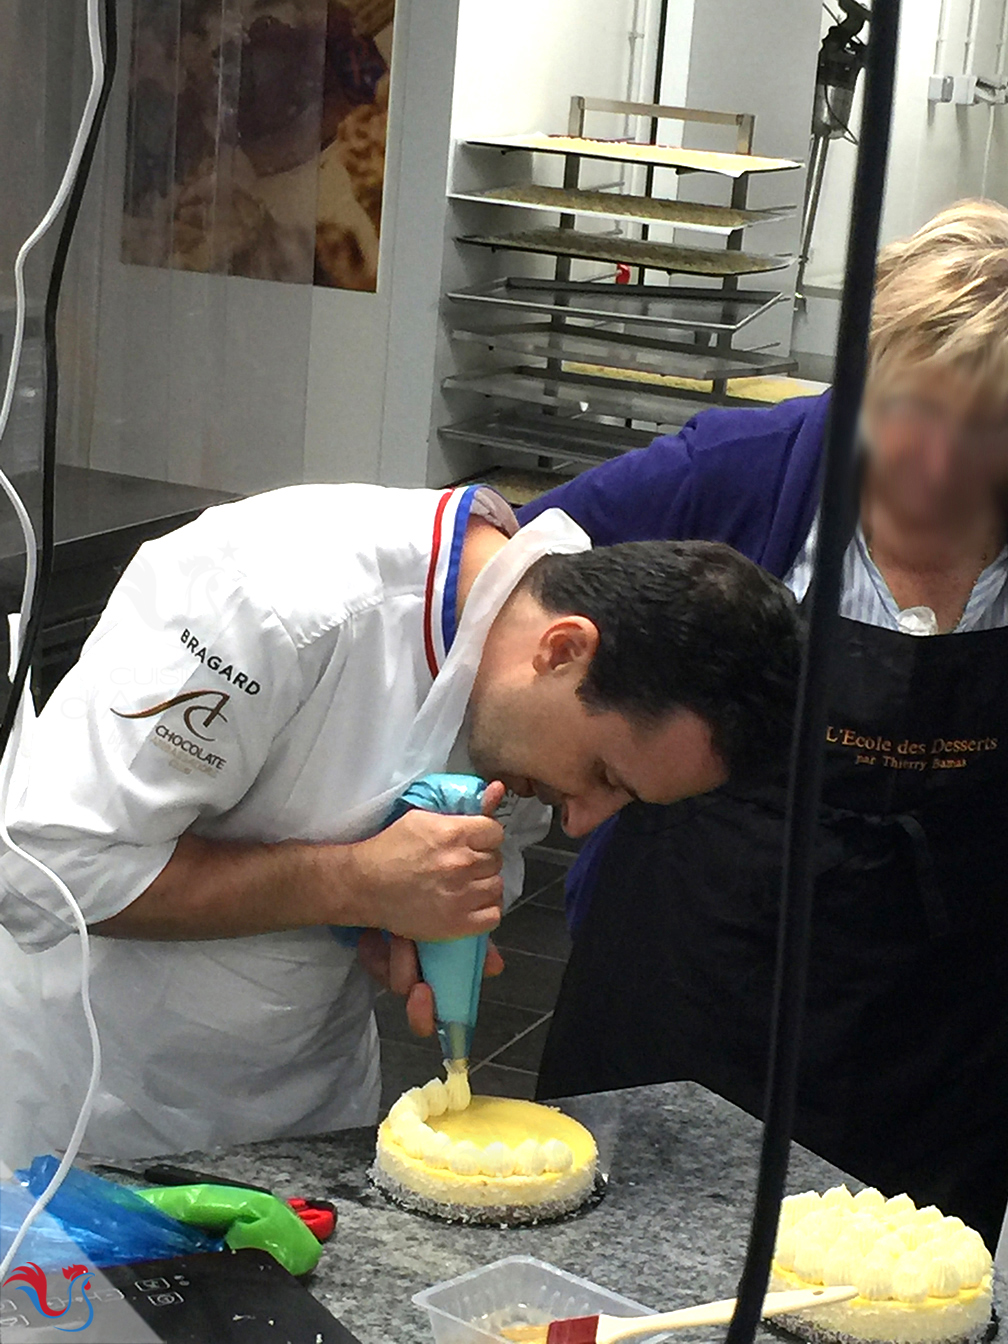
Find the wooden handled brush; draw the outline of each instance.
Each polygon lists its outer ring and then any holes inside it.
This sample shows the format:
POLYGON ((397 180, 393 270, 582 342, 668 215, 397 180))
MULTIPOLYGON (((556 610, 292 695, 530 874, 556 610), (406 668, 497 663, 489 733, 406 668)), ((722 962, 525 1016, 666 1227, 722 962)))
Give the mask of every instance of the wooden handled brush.
MULTIPOLYGON (((728 1324, 734 1314, 736 1299, 730 1299, 677 1310, 663 1314, 632 1318, 596 1315, 554 1321, 547 1325, 522 1325, 505 1328, 499 1331, 503 1338, 518 1344, 610 1344, 671 1329, 728 1324)), ((850 1300, 857 1295, 857 1289, 851 1286, 770 1293, 765 1297, 761 1315, 767 1317, 850 1300)))

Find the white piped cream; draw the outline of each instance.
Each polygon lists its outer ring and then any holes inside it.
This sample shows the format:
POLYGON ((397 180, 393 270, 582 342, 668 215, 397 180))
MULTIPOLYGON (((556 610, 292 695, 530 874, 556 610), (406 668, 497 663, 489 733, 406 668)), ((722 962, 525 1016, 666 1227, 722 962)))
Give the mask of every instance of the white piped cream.
POLYGON ((423 1137, 423 1151, 422 1156, 424 1161, 435 1167, 444 1168, 448 1167, 448 1157, 452 1144, 448 1135, 425 1126, 427 1133, 423 1137))
POLYGON ((479 1174, 482 1167, 483 1153, 472 1141, 463 1139, 452 1144, 448 1152, 448 1165, 450 1170, 458 1175, 469 1176, 479 1174))
POLYGON ((869 1211, 880 1209, 885 1204, 885 1200, 880 1191, 873 1187, 867 1187, 854 1195, 853 1204, 856 1211, 869 1211))
POLYGON ((956 1296, 962 1286, 962 1276, 953 1257, 942 1254, 930 1257, 927 1276, 927 1291, 930 1296, 945 1298, 956 1296))
POLYGON ((810 1283, 819 1284, 823 1282, 824 1266, 828 1247, 824 1241, 815 1237, 807 1237, 799 1240, 794 1257, 794 1272, 800 1277, 810 1283))
POLYGON ((828 1251, 823 1261, 823 1283, 828 1286, 841 1286, 853 1283, 863 1260, 863 1254, 858 1243, 841 1237, 828 1251))
POLYGON ((399 1101, 408 1101, 420 1119, 424 1122, 428 1116, 428 1105, 427 1100, 421 1088, 414 1087, 405 1092, 399 1101))
POLYGON ((484 1174, 497 1177, 505 1177, 513 1174, 515 1165, 513 1152, 508 1146, 501 1142, 492 1142, 483 1150, 481 1170, 484 1174))
POLYGON ((886 1200, 884 1206, 884 1216, 889 1217, 899 1214, 916 1212, 916 1207, 913 1200, 908 1194, 902 1193, 886 1200))
POLYGON ((529 1138, 522 1142, 514 1152, 515 1172, 521 1175, 534 1176, 541 1175, 545 1169, 546 1160, 542 1146, 535 1139, 529 1138))
POLYGON ((782 1224, 778 1232, 774 1255, 775 1260, 784 1270, 793 1270, 797 1243, 796 1231, 794 1225, 786 1226, 782 1224))
POLYGON ((839 1209, 822 1207, 808 1215, 796 1226, 800 1236, 808 1236, 813 1239, 823 1241, 828 1247, 838 1238, 845 1218, 839 1209))
POLYGON ((894 1297, 898 1300, 912 1304, 918 1304, 924 1301, 928 1295, 929 1266, 918 1252, 906 1252, 895 1264, 892 1281, 894 1297))
POLYGON ((890 1232, 881 1237, 876 1243, 874 1249, 874 1253, 887 1255, 894 1259, 900 1259, 908 1250, 907 1243, 898 1232, 890 1232))
POLYGON ((406 1139, 418 1129, 427 1127, 420 1119, 414 1110, 409 1109, 389 1118, 390 1127, 394 1136, 399 1143, 405 1146, 406 1139))
POLYGON ((943 1216, 940 1210, 934 1205, 930 1205, 922 1208, 917 1211, 917 1222, 923 1226, 941 1223, 943 1220, 943 1216))
POLYGON ((892 1296, 894 1263, 889 1256, 872 1254, 863 1263, 859 1272, 854 1281, 860 1296, 866 1299, 876 1301, 886 1300, 892 1296))
POLYGON ((879 1224, 869 1215, 863 1214, 855 1214, 846 1221, 843 1227, 842 1234, 843 1239, 857 1244, 863 1257, 871 1250, 880 1238, 879 1224))
POLYGON ((398 1120, 407 1115, 418 1118, 417 1111, 414 1102, 407 1094, 403 1094, 397 1100, 390 1109, 388 1116, 389 1121, 393 1124, 398 1120))
POLYGON ((428 1118, 441 1116, 448 1110, 448 1097, 446 1084, 438 1078, 434 1078, 424 1085, 421 1090, 425 1098, 428 1109, 428 1118))
POLYGON ((842 1210, 849 1210, 853 1203, 853 1196, 844 1183, 840 1185, 829 1189, 822 1196, 822 1204, 824 1208, 838 1208, 842 1210))
POLYGON ((787 1197, 782 1202, 782 1220, 787 1224, 797 1223, 811 1211, 820 1206, 821 1201, 819 1195, 815 1192, 805 1192, 801 1194, 787 1197))
POLYGON ((992 1258, 979 1234, 970 1229, 966 1229, 946 1244, 957 1269, 960 1274, 963 1288, 973 1288, 979 1285, 991 1268, 992 1258))
POLYGON ((567 1144, 557 1139, 550 1139, 542 1146, 545 1160, 545 1171, 560 1173, 571 1169, 574 1159, 573 1152, 567 1144))
POLYGON ((401 1146, 408 1156, 418 1160, 423 1158, 426 1135, 432 1133, 424 1123, 418 1123, 397 1138, 401 1146))
POLYGON ((454 1112, 465 1110, 469 1106, 471 1099, 471 1092, 466 1064, 457 1064, 453 1062, 447 1066, 447 1076, 445 1085, 447 1109, 454 1112))

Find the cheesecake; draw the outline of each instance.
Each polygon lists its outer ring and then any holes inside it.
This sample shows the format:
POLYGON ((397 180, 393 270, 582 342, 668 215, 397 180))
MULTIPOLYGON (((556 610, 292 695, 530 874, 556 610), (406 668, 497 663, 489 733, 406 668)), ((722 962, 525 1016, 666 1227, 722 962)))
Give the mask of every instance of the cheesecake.
POLYGON ((572 1213, 594 1193, 598 1156, 594 1139, 586 1127, 557 1109, 523 1100, 470 1095, 464 1074, 449 1074, 447 1081, 435 1079, 400 1096, 379 1128, 376 1158, 372 1173, 375 1183, 401 1205, 452 1221, 501 1224, 531 1223, 572 1213))
POLYGON ((776 1290, 852 1285, 859 1293, 849 1301, 775 1319, 777 1324, 802 1338, 824 1344, 882 1344, 961 1344, 982 1339, 990 1326, 992 1305, 992 1258, 981 1236, 956 1217, 946 1217, 934 1206, 918 1209, 906 1193, 887 1198, 871 1187, 854 1194, 841 1185, 821 1195, 812 1191, 783 1200, 773 1261, 771 1287, 776 1290))

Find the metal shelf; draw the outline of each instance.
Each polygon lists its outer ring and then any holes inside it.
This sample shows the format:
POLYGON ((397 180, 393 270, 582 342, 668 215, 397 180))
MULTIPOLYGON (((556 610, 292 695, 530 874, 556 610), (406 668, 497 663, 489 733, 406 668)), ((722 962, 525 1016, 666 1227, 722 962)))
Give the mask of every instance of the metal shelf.
POLYGON ((758 351, 735 351, 660 340, 649 336, 571 324, 560 326, 547 322, 464 324, 454 327, 451 334, 457 340, 551 360, 565 360, 656 375, 687 378, 705 381, 793 371, 798 366, 791 356, 758 351))
POLYGON ((605 322, 619 321, 649 329, 669 328, 715 334, 735 334, 782 299, 782 293, 770 291, 715 290, 682 286, 618 285, 608 282, 572 282, 508 276, 474 288, 450 291, 447 296, 451 301, 502 311, 523 311, 605 322))
POLYGON ((510 151, 544 152, 586 158, 631 163, 660 168, 714 173, 734 179, 754 173, 760 174, 798 169, 802 166, 798 161, 742 153, 726 153, 655 144, 612 140, 593 139, 581 136, 528 133, 530 134, 493 137, 475 137, 465 141, 467 145, 510 151))
POLYGON ((552 279, 512 276, 449 292, 449 328, 453 341, 494 350, 501 366, 460 372, 443 379, 444 391, 487 398, 484 414, 438 430, 444 443, 521 457, 575 471, 649 443, 655 432, 678 429, 697 412, 714 404, 747 405, 754 388, 743 380, 789 373, 797 366, 788 353, 733 350, 737 334, 783 299, 782 289, 741 288, 743 277, 783 271, 793 257, 750 254, 741 248, 746 227, 793 216, 793 205, 750 210, 747 195, 754 174, 787 172, 802 167, 797 161, 753 155, 754 115, 573 96, 565 136, 534 133, 472 139, 467 146, 561 156, 563 186, 531 182, 456 190, 452 201, 553 214, 557 218, 526 230, 493 227, 467 232, 457 241, 484 248, 552 257, 556 263, 552 279), (652 143, 590 139, 584 132, 588 113, 649 118, 654 142, 660 120, 731 128, 735 153, 724 153, 652 143), (730 203, 714 205, 654 197, 655 169, 716 174, 730 180, 730 203), (580 185, 584 164, 591 159, 646 167, 643 194, 580 185), (574 260, 636 268, 637 285, 614 284, 609 280, 571 280, 574 260), (685 246, 648 235, 655 225, 712 235, 705 246, 685 246), (707 278, 706 283, 642 284, 646 271, 707 278), (607 225, 594 232, 590 219, 617 221, 641 237, 628 237, 607 225))
POLYGON ((795 215, 795 206, 764 209, 745 209, 599 191, 530 184, 489 188, 488 190, 452 193, 448 198, 454 201, 507 206, 538 211, 557 212, 644 224, 660 223, 691 231, 724 236, 753 225, 785 219, 795 215))
POLYGON ((439 428, 439 436, 448 442, 540 459, 545 458, 579 467, 595 465, 633 449, 647 446, 653 439, 652 432, 633 429, 621 424, 607 424, 579 417, 528 412, 517 408, 499 409, 490 415, 439 428))
POLYGON ((659 242, 651 239, 633 239, 609 234, 589 233, 573 228, 543 228, 523 231, 461 235, 457 241, 490 248, 547 254, 553 256, 637 266, 669 272, 722 278, 784 270, 793 262, 794 257, 757 255, 729 249, 703 249, 659 242))

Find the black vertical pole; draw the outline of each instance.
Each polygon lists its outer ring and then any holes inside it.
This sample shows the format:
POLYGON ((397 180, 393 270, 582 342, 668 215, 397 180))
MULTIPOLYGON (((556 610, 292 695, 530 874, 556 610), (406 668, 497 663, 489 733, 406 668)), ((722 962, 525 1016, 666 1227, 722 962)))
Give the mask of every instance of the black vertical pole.
MULTIPOLYGON (((659 12, 654 72, 652 91, 652 102, 656 105, 661 104, 668 17, 668 0, 661 0, 659 12)), ((645 178, 644 196, 650 199, 652 195, 655 172, 654 166, 649 164, 646 169, 645 178)), ((657 144, 658 140, 659 122, 658 118, 651 118, 649 132, 649 143, 657 144)), ((643 224, 640 238, 645 239, 649 237, 649 225, 643 224)), ((639 268, 638 279, 640 283, 644 282, 645 267, 639 268)))
POLYGON ((874 0, 866 63, 866 82, 837 346, 832 409, 826 439, 818 541, 809 605, 808 642, 799 696, 789 784, 777 964, 761 1160, 747 1257, 739 1285, 737 1310, 726 1335, 726 1344, 752 1344, 767 1286, 787 1168, 794 1111, 807 973, 815 839, 822 780, 830 651, 837 628, 843 558, 850 535, 850 508, 856 437, 865 376, 873 277, 886 173, 899 21, 899 0, 874 0))

